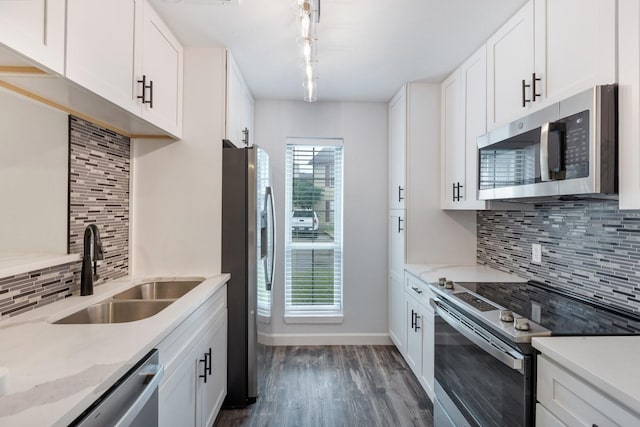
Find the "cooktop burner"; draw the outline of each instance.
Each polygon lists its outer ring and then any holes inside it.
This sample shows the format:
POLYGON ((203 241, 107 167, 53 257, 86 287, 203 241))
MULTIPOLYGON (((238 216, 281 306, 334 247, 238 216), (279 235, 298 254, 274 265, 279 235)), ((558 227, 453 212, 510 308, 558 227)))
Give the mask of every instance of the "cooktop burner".
POLYGON ((429 285, 435 294, 468 316, 509 341, 516 343, 529 343, 534 336, 565 335, 640 335, 640 315, 615 307, 608 306, 573 292, 562 290, 534 281, 526 283, 505 283, 455 282, 452 290, 437 284, 429 285))
POLYGON ((550 330, 553 335, 635 335, 640 334, 640 317, 633 313, 604 305, 596 301, 592 301, 578 294, 553 288, 541 283, 531 281, 527 283, 456 283, 458 289, 463 288, 481 297, 531 320, 545 328, 550 330))

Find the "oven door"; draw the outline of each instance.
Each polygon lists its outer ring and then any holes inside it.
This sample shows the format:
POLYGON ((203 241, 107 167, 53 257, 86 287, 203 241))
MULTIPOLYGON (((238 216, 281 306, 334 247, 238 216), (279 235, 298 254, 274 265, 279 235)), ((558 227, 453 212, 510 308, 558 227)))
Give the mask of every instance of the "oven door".
POLYGON ((434 411, 435 426, 477 426, 486 427, 501 426, 508 427, 533 426, 532 365, 532 357, 521 353, 509 346, 494 335, 441 299, 432 299, 431 304, 436 312, 435 327, 435 391, 436 399, 434 411))

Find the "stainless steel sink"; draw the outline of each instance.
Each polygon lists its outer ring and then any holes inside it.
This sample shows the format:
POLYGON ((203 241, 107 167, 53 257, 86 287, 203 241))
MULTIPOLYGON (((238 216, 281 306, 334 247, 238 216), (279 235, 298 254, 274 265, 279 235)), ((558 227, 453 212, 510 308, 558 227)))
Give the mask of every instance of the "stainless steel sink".
POLYGON ((130 322, 147 318, 156 314, 171 304, 174 300, 156 301, 150 301, 106 301, 94 304, 86 308, 54 322, 56 324, 88 324, 119 323, 130 322))
POLYGON ((117 294, 113 296, 113 300, 155 300, 176 299, 184 295, 202 282, 202 280, 197 281, 158 281, 140 284, 117 294))

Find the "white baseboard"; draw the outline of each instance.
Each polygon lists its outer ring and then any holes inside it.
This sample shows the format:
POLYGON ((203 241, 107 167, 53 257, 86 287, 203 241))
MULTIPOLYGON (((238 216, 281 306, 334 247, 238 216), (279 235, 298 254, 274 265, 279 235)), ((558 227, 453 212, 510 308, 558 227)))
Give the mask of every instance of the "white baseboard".
POLYGON ((258 331, 258 342, 268 346, 296 346, 327 345, 394 345, 387 333, 371 333, 351 334, 347 333, 343 334, 266 334, 258 331))

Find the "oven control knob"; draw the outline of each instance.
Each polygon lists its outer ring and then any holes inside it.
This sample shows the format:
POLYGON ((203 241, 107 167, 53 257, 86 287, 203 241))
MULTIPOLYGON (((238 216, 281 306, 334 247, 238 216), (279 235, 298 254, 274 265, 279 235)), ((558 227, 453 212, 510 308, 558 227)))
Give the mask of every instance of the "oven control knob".
POLYGON ((438 280, 438 285, 440 286, 444 286, 446 282, 446 277, 440 277, 438 280))
POLYGON ((449 280, 447 280, 444 285, 445 288, 448 289, 452 289, 454 288, 454 284, 453 281, 449 280))
POLYGON ((500 313, 500 320, 503 322, 507 322, 509 323, 514 322, 514 317, 512 311, 508 310, 501 310, 500 313))
POLYGON ((527 331, 530 330, 530 326, 527 318, 517 318, 514 325, 515 329, 523 331, 527 331))

